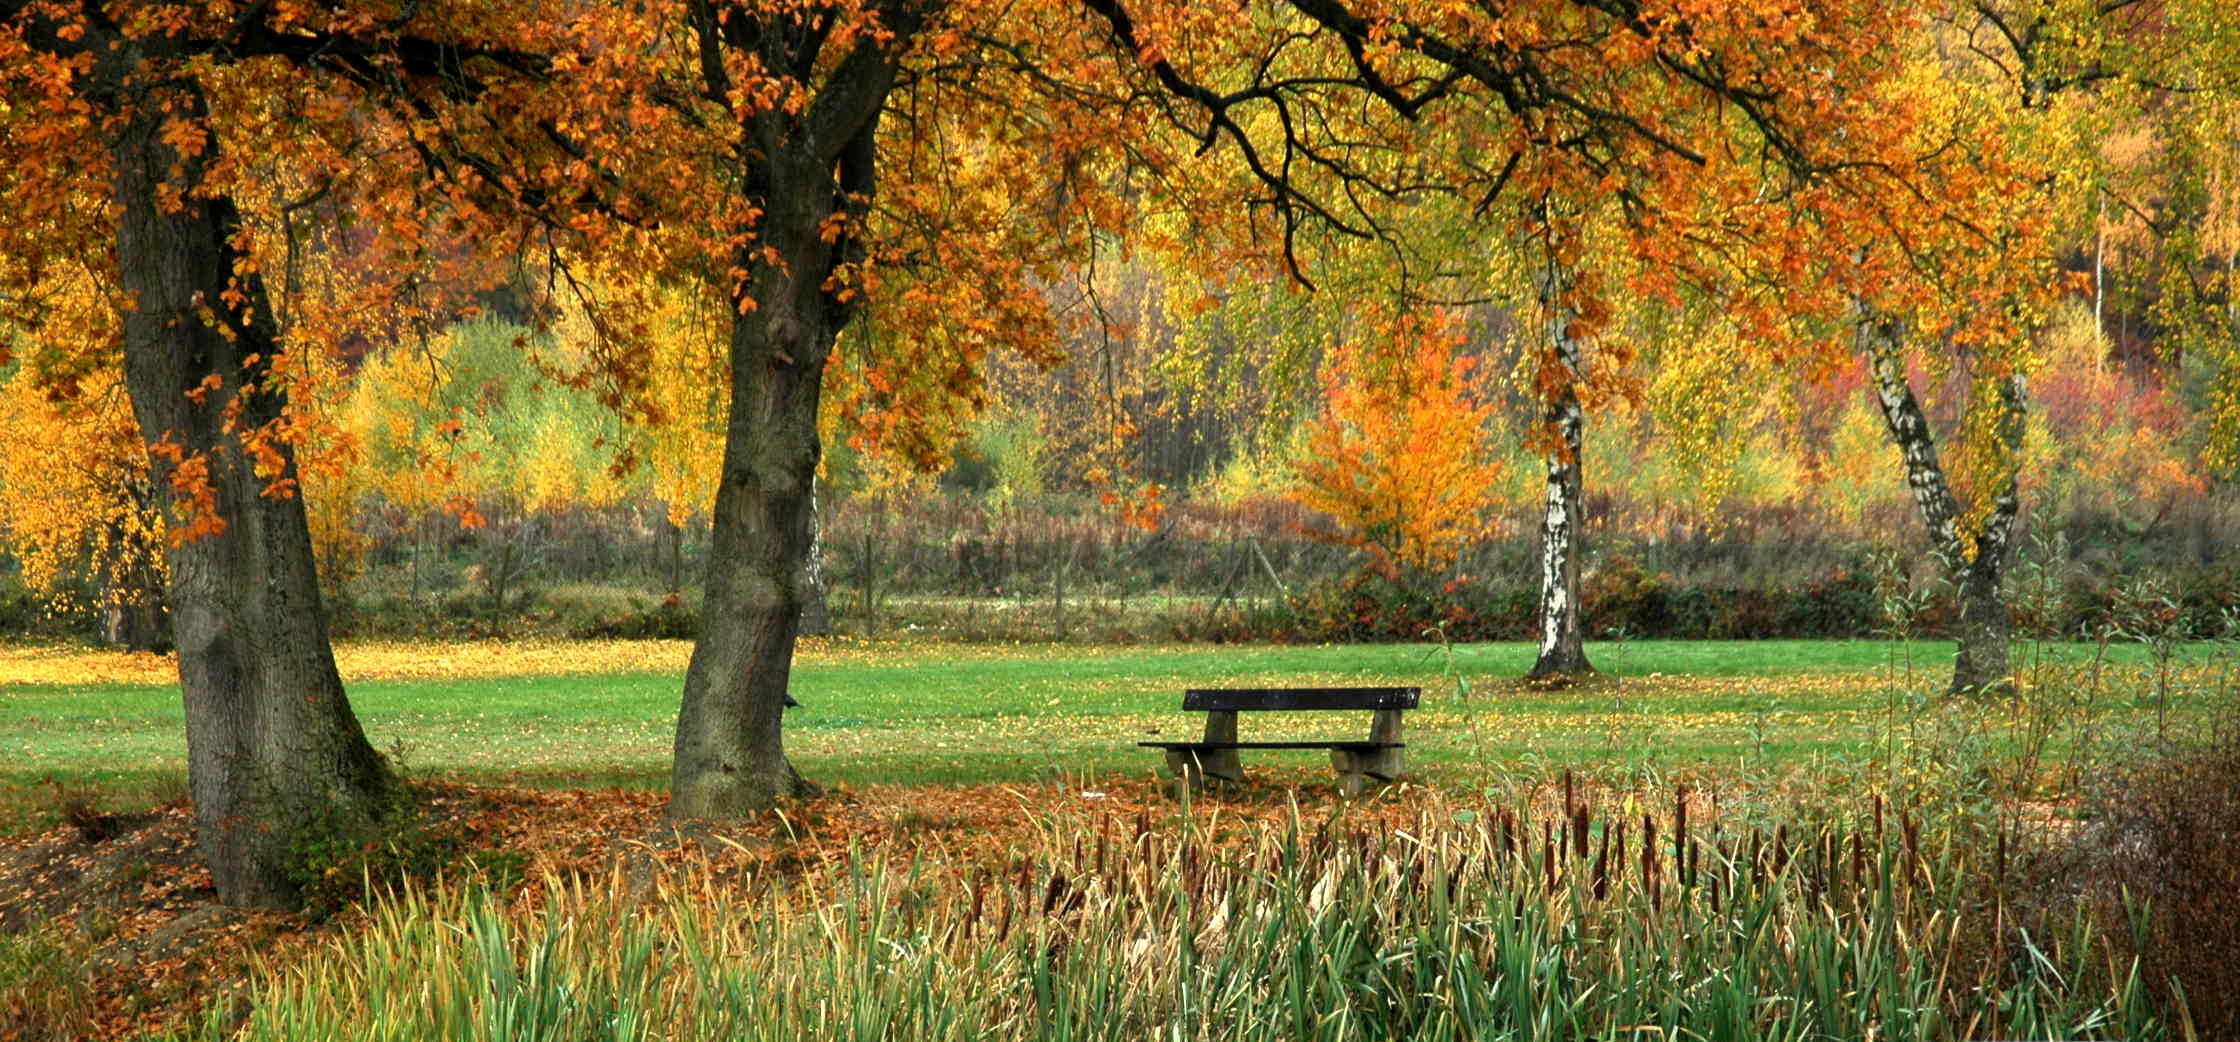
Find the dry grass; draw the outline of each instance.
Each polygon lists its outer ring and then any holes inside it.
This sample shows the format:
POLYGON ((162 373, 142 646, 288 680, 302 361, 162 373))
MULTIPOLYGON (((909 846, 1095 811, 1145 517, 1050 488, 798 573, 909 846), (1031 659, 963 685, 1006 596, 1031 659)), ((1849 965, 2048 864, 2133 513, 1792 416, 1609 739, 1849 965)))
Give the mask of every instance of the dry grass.
POLYGON ((2110 934, 2126 942, 2167 1005, 2182 993, 2201 1038, 2240 1039, 2240 747, 2228 744, 2146 760, 2113 777, 2096 799, 2093 825, 2078 832, 2070 863, 2078 868, 2062 889, 2084 900, 2110 934))
POLYGON ((866 1039, 1387 1039, 1686 1037, 1704 1039, 2160 1036, 2143 988, 2089 926, 2032 940, 2027 956, 1968 943, 1991 923, 1975 885, 1989 866, 1906 816, 1768 833, 1678 820, 1685 800, 1643 817, 1580 805, 1546 818, 1434 799, 1400 823, 1287 814, 1274 822, 1195 813, 1174 828, 1153 819, 1064 810, 1038 815, 1029 834, 960 862, 923 857, 921 821, 829 861, 736 841, 715 841, 680 859, 619 862, 603 874, 557 875, 510 897, 459 884, 414 891, 375 905, 364 927, 264 981, 240 1021, 210 1025, 243 1039, 851 1038, 866 1039))

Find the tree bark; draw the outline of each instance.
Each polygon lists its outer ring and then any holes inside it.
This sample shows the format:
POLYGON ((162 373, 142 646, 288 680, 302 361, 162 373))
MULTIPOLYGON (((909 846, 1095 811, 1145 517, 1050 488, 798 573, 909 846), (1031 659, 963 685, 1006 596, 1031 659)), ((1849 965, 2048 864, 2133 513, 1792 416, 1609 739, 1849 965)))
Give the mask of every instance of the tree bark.
POLYGON ((1065 595, 1065 585, 1068 571, 1076 552, 1076 544, 1068 538, 1054 565, 1053 591, 1055 620, 1054 640, 1063 643, 1068 637, 1065 595))
POLYGON ((1540 642, 1536 663, 1527 678, 1534 680, 1566 680, 1593 674, 1594 670, 1584 653, 1583 608, 1579 594, 1579 551, 1583 532, 1583 411, 1575 387, 1582 368, 1582 349, 1569 327, 1569 316, 1560 303, 1554 278, 1548 279, 1542 294, 1551 311, 1549 337, 1566 379, 1545 411, 1544 419, 1558 437, 1556 448, 1547 457, 1541 556, 1540 642))
POLYGON ((332 657, 304 505, 294 492, 295 462, 287 445, 272 445, 260 465, 241 437, 281 416, 283 390, 262 385, 279 344, 263 286, 255 271, 238 266, 239 215, 226 198, 161 200, 166 173, 177 170, 186 186, 199 182, 209 157, 183 157, 163 141, 166 119, 199 116, 202 98, 193 88, 172 88, 132 103, 113 147, 118 275, 132 302, 122 317, 126 383, 140 429, 150 443, 154 483, 174 527, 188 515, 199 483, 223 527, 169 547, 169 598, 185 708, 190 783, 195 803, 198 844, 224 903, 287 908, 298 898, 286 868, 291 844, 304 822, 340 811, 370 812, 385 805, 393 780, 350 709, 332 657))
POLYGON ((653 571, 666 588, 665 592, 672 595, 680 593, 682 585, 682 553, 683 527, 671 521, 668 504, 659 504, 660 508, 657 513, 653 571))
POLYGON ((810 584, 806 565, 811 539, 810 487, 820 450, 815 423, 824 356, 836 331, 803 314, 776 286, 762 305, 739 317, 731 341, 733 387, 722 474, 715 502, 701 631, 688 668, 675 745, 669 816, 677 819, 735 817, 771 807, 779 797, 802 794, 806 788, 785 758, 781 720, 801 611, 810 584))
MULTIPOLYGON (((1903 364, 1903 324, 1862 306, 1857 333, 1860 351, 1868 363, 1872 387, 1894 444, 1900 451, 1910 487, 1935 552, 1955 588, 1958 611, 1954 635, 1957 645, 1951 692, 1975 692, 2003 687, 2010 682, 2010 619, 2002 585, 2020 500, 2016 471, 2005 468, 1991 490, 1992 502, 1979 531, 1966 533, 1941 462, 1934 435, 1903 364)), ((1989 382, 2000 417, 1995 429, 2000 451, 2010 461, 2020 451, 2025 403, 2020 376, 2004 376, 1989 382)))
POLYGON ((807 581, 799 631, 805 635, 822 636, 831 635, 832 625, 828 600, 828 587, 824 573, 823 509, 813 486, 810 498, 810 546, 806 561, 807 581))
MULTIPOLYGON (((171 646, 162 572, 158 566, 163 544, 128 532, 124 524, 111 521, 107 534, 110 553, 102 566, 102 641, 135 652, 167 653, 171 646)), ((153 492, 141 480, 135 483, 132 500, 144 512, 153 492)), ((160 518, 143 516, 160 527, 160 518)))
MULTIPOLYGON (((824 365, 852 310, 831 281, 840 264, 862 253, 852 231, 874 191, 875 134, 880 110, 893 84, 898 55, 866 41, 833 69, 807 111, 762 113, 745 122, 739 146, 743 190, 761 212, 752 240, 736 256, 746 276, 735 301, 729 347, 731 391, 722 471, 714 509, 702 626, 687 673, 675 747, 669 815, 674 819, 738 817, 767 809, 782 797, 816 792, 786 760, 781 723, 799 624, 811 583, 814 477, 821 451, 816 424, 824 365)), ((700 34, 707 69, 721 70, 723 32, 711 21, 700 34)), ((906 41, 916 23, 906 13, 887 23, 906 41)), ((806 80, 813 52, 797 71, 806 80)))

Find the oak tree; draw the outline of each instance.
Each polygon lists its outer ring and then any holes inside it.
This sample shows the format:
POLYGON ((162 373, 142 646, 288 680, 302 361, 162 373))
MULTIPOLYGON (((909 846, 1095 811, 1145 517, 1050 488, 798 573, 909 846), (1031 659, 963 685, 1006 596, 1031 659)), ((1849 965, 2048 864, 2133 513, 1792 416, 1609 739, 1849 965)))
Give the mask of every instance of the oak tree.
POLYGON ((188 761, 200 849, 225 902, 285 906, 296 900, 289 853, 308 824, 340 815, 377 815, 392 803, 393 779, 354 717, 334 666, 303 497, 298 450, 308 419, 291 405, 291 390, 315 368, 284 342, 268 277, 283 254, 249 215, 266 193, 248 191, 261 160, 298 153, 257 149, 300 126, 362 127, 367 117, 339 87, 408 76, 455 85, 475 63, 507 64, 472 19, 446 20, 412 6, 395 12, 282 4, 66 3, 23 0, 0 5, 0 189, 17 218, 0 231, 8 314, 32 345, 25 354, 49 385, 111 365, 121 373, 166 529, 167 590, 187 718, 188 761), (67 307, 57 280, 83 272, 100 291, 67 307))

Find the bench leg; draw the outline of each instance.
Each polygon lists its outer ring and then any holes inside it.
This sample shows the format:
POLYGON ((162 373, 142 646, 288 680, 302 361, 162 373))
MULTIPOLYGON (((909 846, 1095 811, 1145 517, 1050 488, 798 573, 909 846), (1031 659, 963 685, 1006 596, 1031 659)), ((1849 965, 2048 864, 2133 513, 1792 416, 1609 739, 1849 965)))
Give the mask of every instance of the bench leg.
POLYGON ((1354 755, 1360 772, 1382 782, 1397 781, 1403 773, 1402 750, 1396 748, 1362 752, 1354 755))
POLYGON ((1165 753, 1168 768, 1177 785, 1178 791, 1201 792, 1210 784, 1242 784, 1243 778, 1234 750, 1167 749, 1165 753))
POLYGON ((1342 797, 1348 799, 1356 799, 1368 791, 1371 779, 1362 773, 1345 773, 1340 775, 1337 786, 1342 797))
POLYGON ((1332 765, 1338 776, 1338 788, 1347 797, 1359 796, 1371 787, 1397 780, 1401 774, 1401 749, 1356 750, 1335 747, 1331 752, 1332 765))
POLYGON ((1368 788, 1371 778, 1366 769, 1370 755, 1343 748, 1333 748, 1331 752, 1332 765, 1338 776, 1338 788, 1341 794, 1348 798, 1358 797, 1368 788))
MULTIPOLYGON (((1237 749, 1214 749, 1198 752, 1204 773, 1209 777, 1240 784, 1244 778, 1237 749)), ((1235 711, 1213 711, 1208 713, 1202 742, 1211 743, 1234 743, 1237 739, 1237 715, 1235 711)))
MULTIPOLYGON (((1401 778, 1404 768, 1404 747, 1392 747, 1366 755, 1363 771, 1381 780, 1392 781, 1401 778)), ((1402 741, 1402 728, 1403 710, 1379 710, 1374 714, 1369 741, 1398 743, 1402 741)))

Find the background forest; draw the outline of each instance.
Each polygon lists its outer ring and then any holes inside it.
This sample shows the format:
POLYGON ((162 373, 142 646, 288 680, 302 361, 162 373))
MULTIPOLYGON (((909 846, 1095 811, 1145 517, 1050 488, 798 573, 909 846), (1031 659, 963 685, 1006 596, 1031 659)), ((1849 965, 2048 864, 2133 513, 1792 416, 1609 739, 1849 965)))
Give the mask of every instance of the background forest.
MULTIPOLYGON (((1527 639, 1536 623, 1539 472, 1528 439, 1537 418, 1514 314, 1494 304, 1466 308, 1448 331, 1415 330, 1411 369, 1452 377, 1365 402, 1354 343, 1392 333, 1333 301, 1275 282, 1207 296, 1196 282, 1149 264, 1112 263, 1047 291, 1064 306, 1096 313, 1073 330, 1056 370, 997 360, 982 413, 960 416, 916 460, 874 444, 830 409, 819 499, 828 628, 867 636, 911 631, 970 639, 1527 639), (1462 486, 1483 490, 1464 503, 1426 493, 1462 486)), ((698 423, 638 429, 554 372, 582 344, 580 323, 534 321, 497 293, 456 321, 388 343, 365 342, 334 377, 328 462, 309 501, 328 600, 343 634, 690 636, 703 568, 721 402, 680 401, 698 423), (523 341, 556 360, 552 372, 519 362, 523 341)), ((1585 439, 1590 537, 1582 584, 1593 638, 1867 636, 1888 627, 1885 593, 1921 586, 1920 631, 1937 633, 1951 605, 1937 593, 1902 470, 1860 369, 1809 382, 1682 363, 1672 351, 1631 396, 1602 402, 1585 439)), ((2145 265, 2155 242, 2120 224, 2104 234, 2106 298, 2074 297, 2043 336, 2021 469, 2033 627, 2078 636, 2123 602, 2171 599, 2195 634, 2215 636, 2238 599, 2240 499, 2216 455, 2214 361, 2171 332, 2145 265)), ((0 560, 0 632, 161 645, 160 524, 121 400, 72 415, 11 371, 5 408, 23 422, 0 453, 7 553, 0 560)), ((1929 404, 1942 423, 1956 423, 1963 396, 1944 383, 1929 404)), ((695 351, 680 321, 671 347, 686 370, 695 351)), ((678 380, 677 396, 711 393, 678 380)))
MULTIPOLYGON (((1010 177, 973 123, 912 125, 888 160, 926 177, 871 217, 941 245, 861 287, 867 305, 823 366, 811 631, 929 631, 970 639, 1512 639, 1532 636, 1552 590, 1573 587, 1584 617, 1547 626, 1592 637, 1858 636, 1888 628, 1895 590, 1921 590, 1906 627, 1945 633, 1971 579, 2041 591, 2013 609, 2037 633, 2078 634, 2120 607, 2167 603, 2195 635, 2221 634, 2234 592, 2235 257, 2240 255, 2230 91, 2215 9, 2126 3, 2105 9, 1925 9, 1886 88, 1907 101, 1889 149, 1919 153, 1888 172, 1921 200, 1878 199, 1869 242, 1839 271, 1828 204, 1800 188, 1767 229, 1751 203, 1714 199, 1712 173, 1587 184, 1594 157, 1492 211, 1518 167, 1492 164, 1499 142, 1432 136, 1484 199, 1397 181, 1384 156, 1427 146, 1334 123, 1328 186, 1305 177, 1273 188, 1275 214, 1377 183, 1387 199, 1268 235, 1251 182, 1194 169, 1144 178, 1156 151, 1027 183, 1010 177), (1552 468, 1572 459, 1583 538, 1540 561, 1552 468), (1878 394, 1917 392, 1932 439, 1925 471, 1892 441, 1899 417, 1878 394), (1850 320, 1802 288, 1815 265, 1847 281, 1861 348, 1829 351, 1850 320), (1923 540, 1914 491, 1925 479, 1946 490, 1950 518, 1923 540), (1870 260, 1907 273, 1875 290, 1870 260), (1887 351, 1863 339, 1889 315, 1887 351)), ((258 168, 271 187, 243 195, 282 336, 329 346, 290 354, 284 439, 297 445, 324 595, 340 634, 688 636, 695 630, 728 403, 722 293, 694 276, 635 277, 627 260, 469 245, 467 216, 426 215, 427 230, 364 214, 320 188, 286 201, 301 174, 258 168)), ((0 633, 164 646, 163 505, 115 369, 55 361, 72 331, 46 303, 0 357, 9 435, 0 447, 0 633)), ((98 298, 99 273, 45 273, 37 301, 98 298)))

